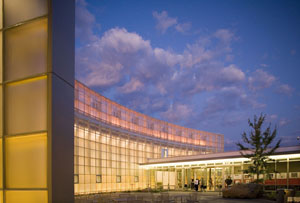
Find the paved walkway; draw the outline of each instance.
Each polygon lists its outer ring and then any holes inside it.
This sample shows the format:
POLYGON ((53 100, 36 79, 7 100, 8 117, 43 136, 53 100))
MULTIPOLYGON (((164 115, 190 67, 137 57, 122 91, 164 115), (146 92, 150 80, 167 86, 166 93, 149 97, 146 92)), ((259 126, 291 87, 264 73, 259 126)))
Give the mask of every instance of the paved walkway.
POLYGON ((275 202, 263 199, 230 199, 222 198, 218 192, 191 192, 171 191, 173 192, 149 193, 140 192, 136 193, 122 193, 100 194, 84 196, 77 196, 75 199, 75 203, 110 203, 114 202, 127 203, 157 203, 161 202, 168 203, 252 203, 273 203, 275 202))

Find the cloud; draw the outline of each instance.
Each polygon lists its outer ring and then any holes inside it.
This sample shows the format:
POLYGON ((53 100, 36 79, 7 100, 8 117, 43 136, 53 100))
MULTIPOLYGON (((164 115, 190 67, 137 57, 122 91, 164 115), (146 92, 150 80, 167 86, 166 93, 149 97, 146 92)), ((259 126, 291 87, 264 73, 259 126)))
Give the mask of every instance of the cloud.
MULTIPOLYGON (((230 86, 228 87, 224 87, 213 96, 208 98, 203 110, 200 115, 201 118, 206 119, 213 119, 219 117, 227 117, 229 113, 236 116, 236 113, 242 114, 243 111, 249 109, 256 109, 265 107, 265 104, 260 103, 256 101, 256 100, 252 95, 248 95, 245 90, 239 87, 234 86, 230 86)), ((230 123, 235 123, 237 119, 235 119, 230 123)), ((226 124, 227 124, 231 122, 227 122, 226 124)))
POLYGON ((284 95, 291 96, 294 90, 294 89, 287 84, 283 84, 279 86, 278 86, 276 90, 275 91, 280 94, 284 95))
POLYGON ((97 39, 96 35, 94 35, 93 30, 93 29, 95 26, 99 26, 99 24, 97 24, 94 16, 87 8, 87 4, 85 0, 76 0, 75 19, 76 22, 75 27, 75 33, 76 39, 80 40, 81 42, 85 42, 92 41, 97 39))
POLYGON ((76 61, 77 77, 89 86, 108 86, 120 83, 125 74, 130 72, 130 67, 133 66, 138 69, 138 72, 146 77, 152 74, 149 69, 144 66, 150 63, 153 50, 152 49, 149 41, 142 39, 137 33, 131 33, 124 29, 114 28, 104 33, 102 37, 93 43, 81 48, 77 50, 76 57, 76 61))
POLYGON ((215 35, 215 37, 219 39, 223 42, 226 43, 230 43, 232 40, 234 36, 234 35, 230 30, 226 29, 220 29, 216 31, 214 35, 215 35))
POLYGON ((274 76, 261 69, 257 69, 249 78, 248 76, 248 86, 250 90, 255 91, 270 87, 275 81, 276 79, 274 76))
POLYGON ((170 122, 176 122, 184 120, 187 120, 188 117, 192 117, 192 110, 189 105, 183 104, 177 104, 173 105, 173 103, 167 110, 167 111, 161 113, 162 118, 163 118, 169 121, 170 122))
MULTIPOLYGON (((221 29, 201 37, 189 44, 180 52, 176 52, 171 49, 167 49, 152 46, 150 40, 145 39, 137 33, 128 31, 124 28, 115 27, 94 38, 93 29, 87 38, 91 40, 83 46, 76 49, 76 78, 104 94, 108 93, 110 98, 132 109, 175 123, 198 128, 199 123, 203 123, 212 118, 224 118, 227 122, 219 121, 224 125, 234 125, 241 120, 237 113, 250 108, 258 109, 266 106, 258 101, 255 97, 246 91, 246 76, 242 69, 235 64, 224 65, 223 60, 230 54, 233 58, 231 46, 235 38, 234 33, 227 29, 221 29), (197 106, 199 99, 202 100, 201 107, 197 106), (237 119, 229 119, 230 115, 237 119), (205 94, 209 94, 208 98, 205 94)), ((163 29, 167 30, 170 24, 175 27, 178 23, 174 24, 169 22, 165 24, 163 29)), ((167 13, 152 14, 168 19, 167 13)))
POLYGON ((275 114, 271 114, 269 117, 270 120, 273 121, 271 120, 276 120, 278 117, 279 116, 275 114))
POLYGON ((189 22, 179 23, 177 19, 178 18, 169 17, 167 11, 163 11, 160 13, 156 11, 155 10, 152 14, 153 16, 156 20, 157 21, 156 28, 158 30, 163 34, 165 34, 168 29, 172 27, 174 27, 177 32, 183 33, 183 34, 188 32, 191 28, 191 23, 189 22))
POLYGON ((131 80, 127 83, 122 86, 123 87, 118 88, 120 92, 126 94, 135 92, 140 91, 144 88, 144 84, 136 78, 131 78, 131 80))
POLYGON ((184 60, 181 61, 181 67, 191 67, 195 65, 211 59, 214 57, 214 53, 212 50, 208 49, 199 42, 197 42, 193 44, 187 44, 186 48, 183 53, 184 60))
POLYGON ((172 27, 172 26, 177 24, 177 20, 178 19, 169 17, 167 12, 165 11, 161 11, 163 12, 159 13, 156 11, 152 12, 153 16, 157 21, 157 23, 156 28, 164 34, 167 30, 168 28, 172 27))
POLYGON ((155 58, 161 63, 171 67, 176 66, 174 65, 181 63, 179 62, 183 61, 183 56, 180 54, 172 53, 172 51, 168 51, 161 48, 155 48, 154 51, 155 58))
POLYGON ((183 33, 187 33, 187 30, 188 32, 191 28, 191 23, 189 22, 187 23, 178 23, 175 27, 175 29, 179 32, 183 33))
POLYGON ((245 79, 245 75, 243 71, 235 66, 236 65, 231 64, 231 65, 222 69, 220 74, 221 74, 222 79, 223 79, 230 82, 243 81, 245 79))
POLYGON ((289 120, 285 118, 281 118, 279 121, 279 126, 281 127, 285 126, 290 123, 290 120, 289 120))

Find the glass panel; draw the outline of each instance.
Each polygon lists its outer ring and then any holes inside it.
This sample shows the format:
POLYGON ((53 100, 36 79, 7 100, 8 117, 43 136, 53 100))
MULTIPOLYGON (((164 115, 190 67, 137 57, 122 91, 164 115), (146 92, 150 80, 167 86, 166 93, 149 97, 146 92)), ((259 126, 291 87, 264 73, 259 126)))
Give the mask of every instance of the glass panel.
POLYGON ((0 30, 3 26, 3 13, 2 10, 3 12, 2 8, 3 4, 2 0, 0 2, 0 30))
POLYGON ((2 83, 2 71, 3 73, 2 63, 3 59, 2 61, 3 57, 2 52, 2 31, 0 31, 0 83, 2 83))
POLYGON ((2 115, 3 117, 2 110, 2 85, 0 85, 0 137, 2 137, 2 131, 3 133, 2 128, 3 130, 2 126, 3 128, 3 122, 2 115))
POLYGON ((278 164, 277 162, 276 168, 278 172, 282 173, 283 171, 283 173, 287 172, 287 162, 279 162, 278 164))
POLYGON ((3 203, 3 192, 4 191, 0 190, 0 203, 3 203))
POLYGON ((29 135, 25 136, 9 137, 5 138, 6 144, 5 152, 6 164, 5 163, 6 170, 6 188, 47 188, 47 138, 46 134, 38 134, 36 135, 29 135))
POLYGON ((26 80, 19 82, 9 84, 6 86, 5 99, 6 104, 5 113, 5 121, 6 129, 5 127, 6 134, 16 134, 30 132, 46 130, 47 114, 47 81, 46 76, 42 76, 42 77, 26 80))
POLYGON ((300 170, 300 161, 292 161, 294 162, 289 162, 289 171, 292 172, 299 172, 300 170))
MULTIPOLYGON (((2 185, 3 177, 2 179, 3 173, 3 167, 2 160, 3 162, 2 155, 3 155, 2 150, 2 138, 0 138, 0 188, 3 188, 3 183, 2 185)), ((0 202, 1 203, 1 199, 0 202)))
POLYGON ((47 19, 43 19, 38 21, 7 30, 4 34, 5 34, 5 57, 5 80, 13 80, 23 78, 28 76, 46 72, 47 62, 47 19))
POLYGON ((4 0, 4 7, 5 21, 5 25, 6 27, 11 25, 25 21, 31 19, 47 14, 47 0, 25 0, 27 1, 21 0, 4 0))
POLYGON ((19 202, 26 203, 46 203, 48 202, 47 197, 48 199, 47 191, 17 191, 11 190, 13 191, 5 191, 5 197, 6 203, 21 203, 19 202))

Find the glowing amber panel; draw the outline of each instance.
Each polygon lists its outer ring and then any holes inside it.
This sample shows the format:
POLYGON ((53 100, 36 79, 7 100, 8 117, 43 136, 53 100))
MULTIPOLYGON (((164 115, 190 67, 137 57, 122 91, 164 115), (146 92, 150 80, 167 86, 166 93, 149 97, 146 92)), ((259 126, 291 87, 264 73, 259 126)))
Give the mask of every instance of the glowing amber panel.
POLYGON ((23 191, 16 191, 13 190, 9 191, 5 191, 5 202, 8 203, 47 203, 48 201, 48 196, 47 191, 31 191, 27 190, 23 191))
POLYGON ((0 85, 0 137, 2 137, 3 122, 2 115, 3 117, 2 110, 2 97, 3 99, 2 95, 3 91, 2 89, 2 85, 0 85))
POLYGON ((5 32, 5 45, 4 47, 5 71, 4 80, 12 80, 19 79, 33 75, 46 72, 47 64, 47 19, 44 19, 10 29, 5 32))
MULTIPOLYGON (((3 176, 2 178, 3 174, 3 157, 2 159, 3 153, 2 142, 2 138, 0 138, 0 188, 3 188, 3 182, 2 184, 3 180, 3 176)), ((0 200, 0 203, 1 203, 2 197, 0 200)))
POLYGON ((9 137, 5 138, 6 144, 5 152, 6 164, 5 163, 6 170, 6 188, 47 188, 47 138, 46 134, 38 134, 36 135, 30 135, 13 137, 9 137))
POLYGON ((3 203, 3 192, 4 191, 0 190, 0 203, 3 203))
POLYGON ((0 29, 2 29, 3 25, 3 10, 2 7, 3 9, 3 4, 2 0, 0 2, 0 29))
POLYGON ((47 14, 47 0, 4 0, 4 6, 5 22, 5 27, 18 23, 47 14))
POLYGON ((16 134, 21 134, 30 132, 41 131, 46 130, 47 122, 47 80, 46 75, 42 77, 36 78, 14 83, 7 84, 5 88, 5 96, 6 108, 4 109, 5 117, 5 131, 7 135, 16 134))
POLYGON ((3 58, 2 45, 2 34, 3 34, 1 30, 0 33, 0 83, 2 83, 2 74, 3 70, 2 63, 3 59, 2 61, 3 58))

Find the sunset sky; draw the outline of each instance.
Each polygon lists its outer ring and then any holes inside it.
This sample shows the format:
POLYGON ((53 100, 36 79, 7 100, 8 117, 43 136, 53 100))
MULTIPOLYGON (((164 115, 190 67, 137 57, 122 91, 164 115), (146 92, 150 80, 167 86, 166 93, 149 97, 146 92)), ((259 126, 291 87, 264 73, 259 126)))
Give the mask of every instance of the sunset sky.
POLYGON ((174 0, 154 1, 128 0, 124 1, 112 0, 76 0, 76 78, 97 92, 129 108, 156 118, 187 127, 224 134, 225 151, 236 149, 235 142, 240 141, 242 131, 250 131, 246 120, 262 113, 267 114, 267 122, 278 128, 278 138, 283 138, 282 145, 289 146, 297 144, 296 137, 300 135, 300 1, 263 1, 217 1, 202 0, 192 1, 174 0))

